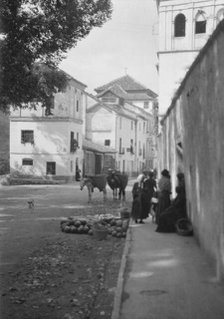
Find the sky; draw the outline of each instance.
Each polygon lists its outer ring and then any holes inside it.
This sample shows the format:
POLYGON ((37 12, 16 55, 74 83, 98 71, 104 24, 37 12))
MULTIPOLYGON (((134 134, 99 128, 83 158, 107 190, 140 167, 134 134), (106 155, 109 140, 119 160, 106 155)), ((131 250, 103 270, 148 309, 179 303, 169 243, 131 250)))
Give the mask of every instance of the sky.
POLYGON ((158 17, 155 0, 112 0, 113 6, 113 11, 112 18, 108 21, 100 28, 94 28, 87 37, 81 40, 73 49, 68 52, 66 59, 63 60, 59 66, 63 70, 79 81, 87 85, 86 91, 90 93, 95 93, 94 89, 111 81, 127 74, 158 94, 158 77, 156 68, 157 60, 158 17))

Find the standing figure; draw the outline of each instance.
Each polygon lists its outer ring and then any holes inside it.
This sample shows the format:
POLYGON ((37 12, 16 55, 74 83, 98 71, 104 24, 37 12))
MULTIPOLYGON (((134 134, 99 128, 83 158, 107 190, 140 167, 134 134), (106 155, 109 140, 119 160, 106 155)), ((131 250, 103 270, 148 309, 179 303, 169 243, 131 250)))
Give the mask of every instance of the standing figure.
POLYGON ((161 173, 162 176, 158 182, 158 205, 156 215, 156 222, 158 225, 160 215, 166 208, 170 206, 171 203, 170 198, 171 190, 171 186, 170 175, 168 170, 164 169, 161 173))
POLYGON ((157 188, 156 181, 154 180, 154 176, 153 172, 149 172, 149 174, 147 178, 143 181, 142 198, 142 208, 143 212, 142 213, 145 217, 146 218, 148 217, 151 209, 151 200, 154 193, 157 188))
POLYGON ((132 190, 132 199, 133 197, 132 205, 131 216, 133 220, 137 223, 138 223, 138 219, 142 218, 141 217, 142 206, 141 197, 141 187, 139 182, 138 181, 134 183, 132 190))

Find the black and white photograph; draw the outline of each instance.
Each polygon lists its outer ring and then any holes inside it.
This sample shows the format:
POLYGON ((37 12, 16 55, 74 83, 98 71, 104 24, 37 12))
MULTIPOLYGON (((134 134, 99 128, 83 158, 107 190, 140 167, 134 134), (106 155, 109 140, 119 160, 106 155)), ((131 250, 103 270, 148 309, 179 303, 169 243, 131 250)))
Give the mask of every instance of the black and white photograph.
POLYGON ((224 0, 1 0, 0 7, 0 319, 224 319, 224 57, 224 0))

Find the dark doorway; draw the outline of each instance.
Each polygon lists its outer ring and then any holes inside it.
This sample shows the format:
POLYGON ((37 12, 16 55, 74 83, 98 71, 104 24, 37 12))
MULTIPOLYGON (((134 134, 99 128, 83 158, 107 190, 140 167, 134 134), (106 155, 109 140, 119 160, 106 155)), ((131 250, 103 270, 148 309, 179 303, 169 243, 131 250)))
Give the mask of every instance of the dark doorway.
POLYGON ((101 170, 102 164, 101 166, 102 160, 102 155, 96 154, 95 157, 95 174, 101 174, 101 170))
POLYGON ((56 162, 47 162, 46 170, 46 174, 49 175, 55 175, 56 173, 56 162))

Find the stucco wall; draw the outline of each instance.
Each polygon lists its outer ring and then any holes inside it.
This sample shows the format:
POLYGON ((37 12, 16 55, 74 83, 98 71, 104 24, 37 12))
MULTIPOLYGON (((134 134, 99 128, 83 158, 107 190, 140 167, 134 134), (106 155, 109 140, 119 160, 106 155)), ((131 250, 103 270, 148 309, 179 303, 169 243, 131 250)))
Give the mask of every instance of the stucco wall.
POLYGON ((163 121, 163 128, 159 146, 163 148, 160 152, 163 153, 163 160, 172 171, 176 170, 173 158, 177 156, 177 152, 176 148, 178 137, 175 132, 175 128, 177 124, 177 109, 180 108, 180 117, 182 121, 181 130, 182 140, 184 152, 183 161, 186 180, 186 184, 188 204, 188 213, 193 223, 195 234, 201 245, 209 254, 216 261, 218 278, 223 278, 224 270, 224 198, 223 194, 224 184, 224 167, 223 163, 224 153, 224 56, 224 22, 222 22, 200 54, 192 66, 181 85, 166 116, 163 121), (167 143, 163 142, 167 139, 167 143))
POLYGON ((74 153, 70 153, 70 132, 74 131, 76 139, 77 133, 81 136, 82 131, 82 126, 71 122, 63 123, 65 122, 49 121, 29 121, 23 122, 14 120, 11 120, 10 129, 10 136, 12 137, 10 140, 10 169, 11 173, 17 172, 22 174, 35 175, 46 175, 46 162, 48 161, 56 162, 56 176, 63 176, 74 175, 75 169, 75 162, 77 158, 80 168, 82 165, 83 154, 82 149, 82 142, 80 138, 80 148, 74 153), (34 134, 34 144, 28 143, 21 143, 21 130, 33 130, 34 134), (33 166, 22 166, 22 158, 28 158, 33 159, 33 166), (72 160, 74 164, 70 164, 72 160))
POLYGON ((85 87, 76 81, 70 80, 65 92, 55 94, 54 103, 53 115, 49 117, 45 115, 44 109, 39 105, 34 109, 23 109, 11 110, 10 123, 10 173, 15 174, 29 175, 46 176, 46 162, 56 162, 56 172, 55 177, 59 177, 73 178, 77 164, 79 168, 82 168, 83 162, 82 137, 85 132, 86 95, 83 90, 85 87), (34 143, 22 143, 21 138, 21 130, 32 130, 34 137, 34 143), (79 147, 75 152, 71 152, 70 148, 71 136, 71 132, 74 132, 74 139, 78 140, 79 147), (22 165, 23 159, 33 159, 33 165, 22 165))

